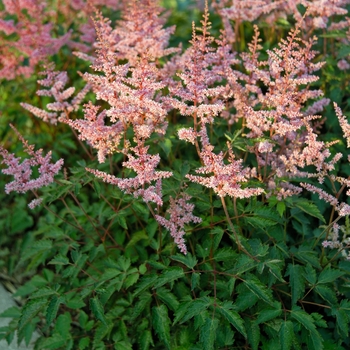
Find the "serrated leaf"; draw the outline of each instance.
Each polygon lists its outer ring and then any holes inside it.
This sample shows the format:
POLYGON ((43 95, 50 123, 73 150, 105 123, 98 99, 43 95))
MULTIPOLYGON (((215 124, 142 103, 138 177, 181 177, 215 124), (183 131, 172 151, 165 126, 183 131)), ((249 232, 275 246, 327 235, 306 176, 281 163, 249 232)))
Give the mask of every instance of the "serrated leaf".
POLYGON ((46 312, 46 322, 48 327, 50 326, 52 322, 56 317, 59 307, 63 300, 60 296, 55 295, 55 296, 52 297, 48 305, 46 312))
POLYGON ((247 274, 245 280, 243 281, 247 288, 250 290, 260 299, 271 305, 273 305, 273 301, 272 294, 271 290, 267 289, 267 287, 255 276, 251 274, 247 274))
POLYGON ((323 222, 324 223, 326 222, 324 218, 318 208, 315 204, 309 201, 304 199, 299 198, 294 201, 294 205, 301 210, 309 215, 317 218, 323 222))
POLYGON ((316 273, 315 269, 309 264, 307 264, 305 268, 305 273, 304 275, 306 279, 310 284, 315 285, 317 280, 316 273))
POLYGON ((100 300, 96 297, 90 299, 90 308, 96 318, 101 321, 104 325, 107 325, 107 321, 104 315, 104 309, 102 304, 100 300))
POLYGON ((195 267, 198 262, 198 260, 197 259, 193 257, 191 253, 189 253, 185 255, 174 255, 170 257, 171 259, 179 262, 183 264, 189 268, 192 269, 195 267))
POLYGON ((293 347, 292 346, 294 335, 294 327, 292 322, 288 320, 284 322, 283 322, 281 326, 279 334, 280 338, 280 342, 281 348, 283 350, 289 350, 293 347))
POLYGON ((67 265, 69 264, 69 260, 68 257, 64 256, 60 254, 58 254, 52 259, 48 263, 48 264, 57 265, 67 265))
POLYGON ((182 303, 176 311, 175 316, 174 323, 173 321, 174 326, 177 322, 183 323, 187 321, 196 315, 200 314, 200 313, 208 308, 211 304, 210 299, 206 297, 202 297, 204 298, 199 298, 190 302, 191 303, 182 303))
POLYGON ((30 245, 23 253, 21 256, 21 261, 24 261, 30 258, 39 253, 47 252, 51 250, 53 245, 52 241, 50 240, 39 240, 30 245))
POLYGON ((144 230, 141 231, 135 232, 136 233, 132 234, 131 238, 127 245, 126 245, 125 249, 127 249, 134 246, 135 244, 141 240, 145 239, 146 240, 149 238, 144 230))
POLYGON ((154 345, 152 337, 152 333, 148 330, 143 330, 140 336, 138 341, 139 347, 140 350, 146 350, 150 349, 151 344, 153 347, 154 345))
POLYGON ((100 198, 101 190, 101 186, 98 180, 95 179, 92 181, 93 187, 98 197, 99 198, 100 198))
POLYGON ((154 286, 154 288, 157 288, 166 284, 174 281, 179 278, 184 277, 184 274, 183 269, 182 269, 178 267, 171 267, 166 270, 164 270, 160 276, 158 278, 154 286))
POLYGON ((170 349, 170 320, 168 316, 168 311, 165 305, 161 305, 152 308, 152 322, 153 328, 161 341, 163 342, 167 349, 170 349))
POLYGON ((67 339, 71 338, 71 326, 72 320, 71 316, 69 312, 65 312, 65 313, 58 316, 57 319, 55 326, 54 332, 57 333, 58 333, 67 340, 67 339))
POLYGON ((317 282, 318 284, 322 284, 329 283, 334 281, 345 274, 343 271, 332 269, 329 267, 327 268, 325 268, 319 275, 319 277, 317 282))
POLYGON ((89 349, 90 347, 90 338, 88 337, 84 337, 79 340, 79 342, 78 346, 79 350, 89 349))
POLYGON ((66 302, 66 306, 69 308, 74 309, 79 309, 85 306, 86 305, 82 298, 78 297, 75 297, 66 302))
POLYGON ((26 303, 22 309, 22 314, 19 321, 18 326, 19 331, 38 314, 44 307, 47 303, 47 299, 45 298, 43 299, 35 299, 30 301, 26 303))
POLYGON ((280 216, 283 217, 284 213, 286 209, 286 206, 284 202, 280 201, 279 201, 276 206, 276 208, 280 216))
POLYGON ((138 273, 134 273, 134 274, 129 275, 126 279, 124 283, 125 288, 127 289, 131 286, 135 284, 138 280, 139 279, 139 275, 138 273))
POLYGON ((254 320, 246 319, 245 326, 246 324, 247 338, 249 343, 250 343, 252 350, 258 350, 260 339, 260 330, 259 326, 254 320))
POLYGON ((345 310, 341 308, 332 308, 332 316, 333 314, 336 318, 336 324, 338 332, 343 338, 348 338, 349 334, 349 318, 345 310))
POLYGON ((281 315, 282 311, 281 309, 274 309, 272 310, 263 310, 258 313, 258 318, 257 316, 256 323, 259 324, 264 323, 271 320, 276 319, 281 315))
POLYGON ((324 285, 318 285, 315 287, 315 291, 327 302, 331 304, 333 304, 337 303, 337 298, 335 293, 334 290, 333 290, 328 287, 324 285))
POLYGON ((165 303, 172 311, 176 311, 179 305, 179 303, 175 295, 165 288, 161 287, 162 288, 157 289, 156 293, 157 297, 165 303))
POLYGON ((287 271, 286 276, 289 276, 289 281, 291 288, 292 300, 292 304, 295 304, 299 299, 302 295, 305 289, 305 284, 304 280, 303 273, 304 272, 302 266, 298 265, 289 264, 287 268, 287 271))
POLYGON ((133 321, 134 320, 141 315, 141 314, 146 307, 150 304, 152 297, 153 296, 149 293, 143 293, 139 300, 135 305, 133 308, 133 312, 131 317, 133 321))
POLYGON ((54 294, 57 294, 57 292, 48 287, 43 287, 38 290, 30 295, 29 299, 33 299, 42 297, 46 297, 50 296, 54 294))
POLYGON ((259 299, 257 295, 250 290, 243 284, 240 284, 237 289, 239 293, 235 303, 234 306, 236 311, 244 311, 247 309, 252 307, 259 299))
POLYGON ((0 315, 0 317, 9 318, 16 318, 16 319, 20 317, 21 315, 21 311, 17 306, 13 306, 3 311, 0 315))
POLYGON ((247 337, 246 331, 245 329, 243 320, 237 312, 231 309, 235 306, 230 302, 226 302, 219 306, 218 306, 216 310, 229 322, 231 323, 233 327, 237 329, 244 337, 247 337))
POLYGON ((298 321, 302 326, 309 331, 311 340, 315 350, 322 350, 323 348, 323 340, 321 336, 317 330, 315 324, 314 325, 314 320, 310 315, 303 311, 298 309, 293 309, 291 312, 291 317, 298 321))
POLYGON ((200 279, 200 273, 198 273, 194 272, 193 274, 192 272, 191 281, 191 291, 193 291, 198 285, 199 287, 200 279))
POLYGON ((42 343, 43 348, 52 350, 57 349, 64 347, 65 343, 66 343, 66 339, 64 338, 59 334, 53 334, 52 336, 45 339, 42 343))
POLYGON ((155 282, 158 278, 158 276, 154 274, 150 274, 152 275, 146 275, 141 278, 137 285, 137 287, 133 295, 135 297, 147 289, 154 285, 155 282))
POLYGON ((213 350, 216 337, 217 327, 218 329, 219 321, 215 318, 206 318, 205 323, 201 326, 200 331, 200 341, 204 350, 213 350))

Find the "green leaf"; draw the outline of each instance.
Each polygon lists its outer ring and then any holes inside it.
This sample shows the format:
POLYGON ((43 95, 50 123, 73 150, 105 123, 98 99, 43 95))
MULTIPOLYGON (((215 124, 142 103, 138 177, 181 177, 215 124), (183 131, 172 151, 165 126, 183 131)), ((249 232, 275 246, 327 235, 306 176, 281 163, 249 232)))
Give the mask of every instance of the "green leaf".
POLYGON ((318 285, 315 287, 315 291, 327 302, 331 304, 336 304, 337 302, 337 298, 335 292, 330 288, 324 285, 318 285))
POLYGON ((280 201, 277 204, 276 208, 280 216, 283 217, 284 213, 286 210, 286 206, 284 202, 280 201))
POLYGON ((315 204, 305 199, 299 198, 298 198, 293 201, 296 208, 297 207, 298 208, 309 215, 310 215, 319 219, 324 223, 326 222, 324 218, 318 208, 315 204))
POLYGON ((343 338, 348 338, 349 334, 349 318, 345 310, 341 308, 332 308, 332 315, 336 317, 336 324, 338 332, 343 338))
POLYGON ((194 272, 193 274, 192 272, 191 281, 191 291, 193 291, 198 285, 199 287, 200 279, 200 273, 198 273, 194 272))
POLYGON ((307 264, 305 268, 305 273, 304 275, 306 279, 311 285, 315 285, 317 280, 316 273, 315 269, 309 264, 307 264))
POLYGON ((124 283, 124 287, 127 289, 131 286, 135 284, 138 280, 139 279, 139 275, 138 273, 134 273, 130 275, 126 278, 126 279, 124 283))
POLYGON ((98 180, 95 179, 92 181, 93 187, 98 197, 100 198, 101 190, 101 186, 98 180))
POLYGON ((189 268, 192 269, 195 267, 198 262, 198 260, 193 257, 191 253, 189 253, 185 255, 174 255, 170 257, 171 259, 179 262, 183 264, 189 268))
POLYGON ((159 277, 155 274, 149 274, 151 275, 146 275, 141 278, 137 285, 137 287, 133 295, 135 297, 139 294, 154 285, 155 282, 158 278, 159 277))
POLYGON ((291 288, 292 300, 292 304, 295 304, 299 299, 302 295, 305 289, 305 285, 304 281, 303 272, 304 272, 302 266, 298 265, 289 264, 287 268, 287 271, 286 276, 290 276, 289 281, 291 288))
POLYGON ((143 311, 150 303, 152 299, 152 295, 149 293, 143 293, 140 297, 138 302, 137 302, 133 308, 133 312, 131 318, 133 320, 140 316, 143 311))
POLYGON ((165 284, 172 282, 182 277, 184 277, 184 273, 182 268, 178 267, 171 267, 162 272, 154 286, 154 288, 157 288, 164 285, 165 284))
POLYGON ((231 323, 233 327, 237 329, 244 337, 248 337, 247 336, 245 329, 243 320, 239 315, 237 312, 232 310, 233 306, 232 302, 224 302, 223 304, 216 309, 227 321, 231 323))
POLYGON ((205 323, 201 326, 200 331, 200 341, 204 350, 215 350, 214 345, 216 337, 216 334, 219 323, 218 319, 209 317, 205 319, 205 323))
POLYGON ((69 260, 68 257, 64 256, 60 254, 57 254, 53 259, 48 262, 48 264, 57 265, 67 265, 69 264, 69 260))
POLYGON ((139 347, 140 350, 148 350, 150 347, 150 345, 154 346, 154 345, 152 337, 152 333, 148 330, 143 330, 140 336, 138 341, 139 347))
POLYGON ((55 350, 53 349, 58 349, 63 348, 66 342, 66 339, 64 338, 59 334, 53 334, 52 336, 45 339, 42 343, 43 348, 46 349, 55 350))
POLYGON ((144 230, 141 231, 135 232, 136 233, 132 234, 131 238, 127 245, 126 245, 125 249, 127 249, 134 246, 135 244, 141 240, 145 239, 146 240, 149 238, 144 230))
POLYGON ((65 313, 58 316, 56 322, 54 331, 57 333, 62 334, 60 335, 66 339, 67 339, 71 337, 71 335, 70 333, 72 320, 71 316, 69 312, 65 312, 65 313))
POLYGON ((343 271, 331 269, 329 266, 323 270, 320 274, 318 280, 318 284, 322 284, 329 283, 334 281, 345 274, 343 271))
POLYGON ((66 306, 69 308, 74 309, 80 309, 84 307, 86 305, 82 298, 78 297, 76 297, 66 302, 66 306))
POLYGON ((247 338, 249 343, 250 343, 252 350, 257 350, 259 349, 260 337, 260 328, 259 326, 254 320, 246 319, 245 322, 247 334, 247 338))
POLYGON ((166 157, 169 157, 169 155, 171 151, 172 147, 172 143, 170 139, 169 138, 165 138, 164 140, 159 143, 160 146, 166 155, 166 157))
POLYGON ((273 306, 273 301, 272 294, 271 290, 267 289, 267 287, 255 276, 251 274, 247 274, 245 280, 243 281, 247 288, 252 292, 260 299, 273 306))
POLYGON ((43 287, 39 289, 36 292, 32 293, 29 297, 29 299, 33 299, 43 297, 47 297, 57 293, 56 291, 51 289, 52 288, 47 287, 43 287))
POLYGON ((346 57, 350 55, 350 46, 348 45, 342 45, 339 50, 338 53, 337 58, 341 59, 346 57))
POLYGON ((35 299, 30 301, 25 304, 22 310, 22 314, 19 321, 18 326, 19 331, 38 314, 44 307, 47 303, 47 299, 45 298, 43 299, 35 299))
POLYGON ((177 299, 174 294, 173 294, 168 290, 165 288, 162 287, 158 289, 157 288, 156 293, 157 297, 165 303, 172 311, 176 311, 179 305, 179 303, 177 299))
POLYGON ((48 328, 56 317, 59 307, 59 306, 63 301, 63 299, 59 296, 56 295, 52 297, 48 305, 46 312, 46 320, 47 326, 48 328))
POLYGON ((192 301, 189 303, 182 303, 177 310, 175 314, 175 318, 173 323, 174 325, 181 320, 181 324, 187 321, 196 315, 200 314, 201 312, 205 310, 211 305, 211 300, 207 297, 203 297, 192 301))
POLYGON ((256 323, 259 324, 264 323, 271 320, 276 319, 281 315, 282 311, 281 309, 274 309, 266 310, 267 309, 260 311, 256 320, 256 323))
POLYGON ((103 306, 100 300, 96 297, 90 299, 90 308, 96 318, 101 321, 104 325, 107 325, 107 323, 106 319, 104 315, 104 311, 103 306))
POLYGON ((293 324, 291 321, 287 320, 288 321, 283 322, 281 326, 279 334, 280 340, 281 349, 284 350, 290 350, 292 346, 294 335, 294 329, 293 324))
POLYGON ((21 314, 21 310, 16 306, 11 306, 13 307, 8 308, 0 314, 0 317, 9 318, 16 318, 14 319, 20 318, 21 314))
POLYGON ((24 261, 31 258, 35 255, 39 253, 42 253, 50 251, 52 248, 53 244, 51 240, 39 240, 30 245, 23 253, 21 256, 21 261, 24 261))
POLYGON ((316 331, 316 327, 314 323, 314 319, 307 313, 303 311, 298 308, 294 308, 291 312, 291 317, 298 321, 302 326, 309 331, 311 339, 313 345, 315 350, 322 350, 323 348, 323 340, 321 336, 317 330, 316 331))
POLYGON ((90 347, 90 338, 88 337, 84 337, 79 340, 79 342, 78 346, 79 350, 89 349, 90 347))
POLYGON ((158 335, 159 339, 163 342, 167 349, 170 349, 170 320, 168 316, 168 311, 165 305, 159 305, 161 306, 153 307, 152 310, 152 324, 156 334, 158 335))
POLYGON ((234 305, 236 311, 244 311, 247 309, 252 307, 259 300, 258 296, 245 286, 245 284, 239 284, 237 288, 238 293, 239 293, 235 303, 234 305))

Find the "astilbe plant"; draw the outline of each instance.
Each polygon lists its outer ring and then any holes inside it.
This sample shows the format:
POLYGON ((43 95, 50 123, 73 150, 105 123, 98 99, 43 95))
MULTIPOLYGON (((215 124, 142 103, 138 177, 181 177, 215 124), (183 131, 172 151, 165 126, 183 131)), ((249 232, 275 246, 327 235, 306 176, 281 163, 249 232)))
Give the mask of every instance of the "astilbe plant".
MULTIPOLYGON (((42 150, 37 151, 13 128, 29 157, 23 161, 0 145, 4 175, 14 175, 14 180, 5 185, 5 192, 32 192, 29 212, 15 195, 16 213, 11 211, 13 206, 0 210, 0 224, 4 227, 6 248, 0 251, 4 261, 6 284, 18 286, 16 296, 27 299, 21 309, 11 308, 1 315, 15 319, 0 331, 0 337, 11 342, 16 330, 19 340, 29 344, 34 328, 40 333, 35 345, 36 349, 232 349, 344 349, 350 347, 348 322, 350 318, 349 255, 350 175, 344 140, 349 147, 350 132, 345 94, 340 98, 324 89, 332 83, 323 76, 327 69, 341 71, 337 59, 324 56, 325 49, 347 46, 347 37, 326 40, 325 28, 346 30, 346 1, 287 1, 216 1, 212 28, 207 4, 199 28, 193 23, 188 49, 170 46, 176 27, 165 24, 174 18, 155 2, 147 0, 114 2, 97 0, 85 7, 85 1, 61 2, 57 14, 66 16, 81 10, 81 20, 71 27, 84 35, 74 43, 79 34, 69 32, 66 43, 76 51, 67 65, 60 55, 54 57, 55 66, 47 61, 38 81, 40 102, 22 99, 20 105, 38 118, 25 124, 42 142, 49 130, 58 140, 63 129, 74 133, 80 145, 65 160, 63 176, 57 176, 63 165, 63 159, 52 162, 64 149, 55 148, 44 157, 42 150), (71 74, 77 69, 72 62, 79 66, 81 82, 72 81, 71 74), (107 7, 122 10, 110 19, 106 16, 107 7), (90 68, 82 68, 81 59, 91 62, 90 68), (106 5, 102 12, 89 5, 106 5), (338 100, 333 109, 329 106, 332 99, 338 100), (290 21, 288 30, 279 25, 290 21), (262 24, 262 20, 269 22, 269 30, 262 24), (11 246, 13 236, 19 244, 11 246), (91 21, 85 18, 94 11, 91 21), (18 259, 10 256, 10 249, 18 259)), ((24 28, 30 20, 43 21, 45 12, 13 11, 11 5, 19 2, 6 1, 6 11, 18 16, 17 28, 24 28)), ((40 59, 48 59, 57 51, 47 51, 40 59)), ((30 75, 38 62, 32 61, 30 75)), ((1 24, 11 26, 10 18, 1 24)), ((47 36, 54 29, 48 25, 47 36)), ((338 78, 345 84, 346 75, 338 78)), ((9 145, 10 135, 3 142, 9 145)))

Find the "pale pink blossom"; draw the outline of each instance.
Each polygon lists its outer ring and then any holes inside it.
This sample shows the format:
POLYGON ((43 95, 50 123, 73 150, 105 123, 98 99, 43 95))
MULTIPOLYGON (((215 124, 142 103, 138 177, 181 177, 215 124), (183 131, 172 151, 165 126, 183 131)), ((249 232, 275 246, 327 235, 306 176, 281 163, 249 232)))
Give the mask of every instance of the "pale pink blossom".
POLYGON ((348 70, 350 68, 350 64, 344 59, 343 59, 339 61, 338 61, 337 65, 340 70, 348 70))
POLYGON ((34 151, 34 146, 29 144, 19 133, 16 129, 12 126, 22 143, 25 151, 31 158, 24 159, 21 163, 21 158, 17 158, 14 154, 8 152, 7 150, 0 146, 0 154, 4 159, 0 162, 8 167, 2 170, 2 174, 11 175, 15 178, 13 181, 5 185, 5 192, 8 194, 13 191, 21 193, 24 193, 31 190, 36 190, 42 187, 50 184, 54 181, 54 177, 60 170, 63 164, 63 159, 58 160, 56 163, 51 163, 51 151, 45 156, 42 155, 43 150, 34 151), (33 179, 32 177, 33 167, 38 167, 39 177, 33 179))
POLYGON ((191 198, 190 196, 184 193, 180 193, 179 197, 175 198, 170 197, 170 206, 167 212, 169 215, 169 220, 156 214, 156 218, 159 223, 160 224, 170 231, 170 234, 173 238, 175 243, 183 254, 187 255, 187 249, 184 238, 185 232, 184 228, 186 224, 192 223, 199 223, 202 221, 201 218, 197 217, 192 214, 194 208, 194 204, 187 203, 191 198))

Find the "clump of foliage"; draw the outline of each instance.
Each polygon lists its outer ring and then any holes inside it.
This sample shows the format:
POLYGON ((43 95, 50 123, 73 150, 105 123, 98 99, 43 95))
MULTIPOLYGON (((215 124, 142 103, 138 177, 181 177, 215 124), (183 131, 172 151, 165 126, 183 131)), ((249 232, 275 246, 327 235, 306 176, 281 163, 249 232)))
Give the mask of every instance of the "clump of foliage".
POLYGON ((296 1, 292 2, 218 1, 207 4, 174 1, 169 12, 153 0, 60 2, 5 0, 0 13, 2 100, 1 136, 2 187, 0 216, 1 270, 0 279, 18 301, 18 307, 11 307, 0 315, 13 320, 0 330, 0 337, 11 343, 17 332, 18 342, 31 343, 34 330, 39 334, 34 349, 303 349, 347 349, 349 345, 350 297, 350 203, 350 155, 350 125, 347 119, 350 40, 348 1, 296 1), (182 42, 187 32, 189 41, 182 42))

